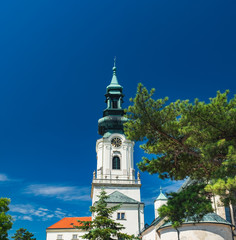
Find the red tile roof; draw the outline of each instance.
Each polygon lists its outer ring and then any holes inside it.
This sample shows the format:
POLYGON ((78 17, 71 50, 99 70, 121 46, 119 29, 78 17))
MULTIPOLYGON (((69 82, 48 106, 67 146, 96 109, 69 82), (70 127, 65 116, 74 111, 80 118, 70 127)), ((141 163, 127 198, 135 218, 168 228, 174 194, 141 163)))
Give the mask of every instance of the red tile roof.
POLYGON ((90 221, 93 219, 90 217, 66 217, 62 219, 61 220, 47 228, 50 229, 73 229, 75 225, 76 226, 81 226, 81 222, 80 224, 77 220, 86 221, 90 221))

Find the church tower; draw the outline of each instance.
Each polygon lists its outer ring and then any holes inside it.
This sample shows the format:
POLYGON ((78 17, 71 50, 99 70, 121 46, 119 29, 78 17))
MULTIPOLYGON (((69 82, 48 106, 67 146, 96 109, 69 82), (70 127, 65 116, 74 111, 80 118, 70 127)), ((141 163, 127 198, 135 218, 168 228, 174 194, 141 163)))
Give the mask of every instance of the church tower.
POLYGON ((105 95, 107 107, 103 112, 103 117, 98 120, 98 132, 102 137, 96 141, 97 165, 97 170, 94 172, 93 177, 91 193, 92 201, 92 205, 94 205, 98 199, 97 196, 103 187, 109 196, 108 203, 109 205, 118 204, 122 204, 119 210, 114 214, 113 218, 122 224, 125 228, 124 232, 131 234, 138 235, 144 226, 144 205, 141 201, 140 192, 141 183, 139 173, 136 179, 135 175, 134 162, 133 156, 134 142, 128 140, 124 134, 123 125, 127 120, 124 116, 124 109, 122 108, 123 98, 123 87, 118 82, 116 74, 116 67, 114 62, 113 73, 111 83, 107 86, 105 95))
POLYGON ((160 186, 160 192, 159 196, 155 199, 154 203, 155 219, 159 217, 158 209, 163 205, 166 204, 168 199, 167 198, 162 192, 162 188, 160 186))

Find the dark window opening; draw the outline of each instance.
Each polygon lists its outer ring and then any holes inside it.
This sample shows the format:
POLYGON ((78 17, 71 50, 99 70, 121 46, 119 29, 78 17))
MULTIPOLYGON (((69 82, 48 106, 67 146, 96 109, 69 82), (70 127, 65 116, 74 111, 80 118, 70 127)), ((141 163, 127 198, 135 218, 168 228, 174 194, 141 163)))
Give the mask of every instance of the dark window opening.
POLYGON ((112 169, 120 169, 120 158, 118 156, 114 156, 112 160, 112 169))
POLYGON ((118 102, 116 101, 112 101, 112 106, 114 109, 118 108, 118 102))
POLYGON ((232 223, 231 215, 230 210, 230 208, 229 207, 225 207, 226 220, 231 223, 232 223))

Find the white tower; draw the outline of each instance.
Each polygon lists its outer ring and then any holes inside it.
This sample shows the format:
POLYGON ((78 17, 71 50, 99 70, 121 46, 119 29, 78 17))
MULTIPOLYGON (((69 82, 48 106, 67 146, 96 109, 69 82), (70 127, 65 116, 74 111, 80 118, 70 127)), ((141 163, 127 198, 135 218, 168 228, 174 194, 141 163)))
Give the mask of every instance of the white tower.
POLYGON ((160 193, 159 195, 154 202, 155 218, 155 219, 159 216, 158 211, 159 208, 166 203, 167 203, 167 199, 168 200, 166 196, 162 193, 162 189, 160 186, 160 193))
POLYGON ((136 180, 135 175, 133 153, 134 142, 127 139, 123 131, 123 125, 127 120, 124 116, 124 110, 122 109, 123 97, 122 90, 123 90, 122 86, 118 83, 116 75, 116 68, 114 64, 113 71, 113 76, 110 85, 108 86, 105 94, 107 106, 103 113, 103 118, 99 119, 98 124, 98 131, 102 138, 98 139, 96 144, 97 160, 97 171, 94 172, 91 191, 92 203, 93 204, 98 200, 97 196, 103 187, 109 196, 108 203, 109 205, 118 204, 122 204, 119 210, 112 217, 122 224, 125 228, 124 232, 130 234, 138 235, 144 226, 144 205, 141 201, 140 192, 141 183, 139 173, 136 180))

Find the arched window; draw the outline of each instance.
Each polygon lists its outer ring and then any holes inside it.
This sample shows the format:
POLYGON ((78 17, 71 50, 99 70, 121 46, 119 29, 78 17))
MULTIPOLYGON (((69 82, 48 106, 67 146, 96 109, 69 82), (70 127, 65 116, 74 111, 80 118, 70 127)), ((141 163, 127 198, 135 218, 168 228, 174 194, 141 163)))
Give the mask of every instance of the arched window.
POLYGON ((112 160, 112 169, 120 169, 120 158, 118 156, 114 156, 112 160))

